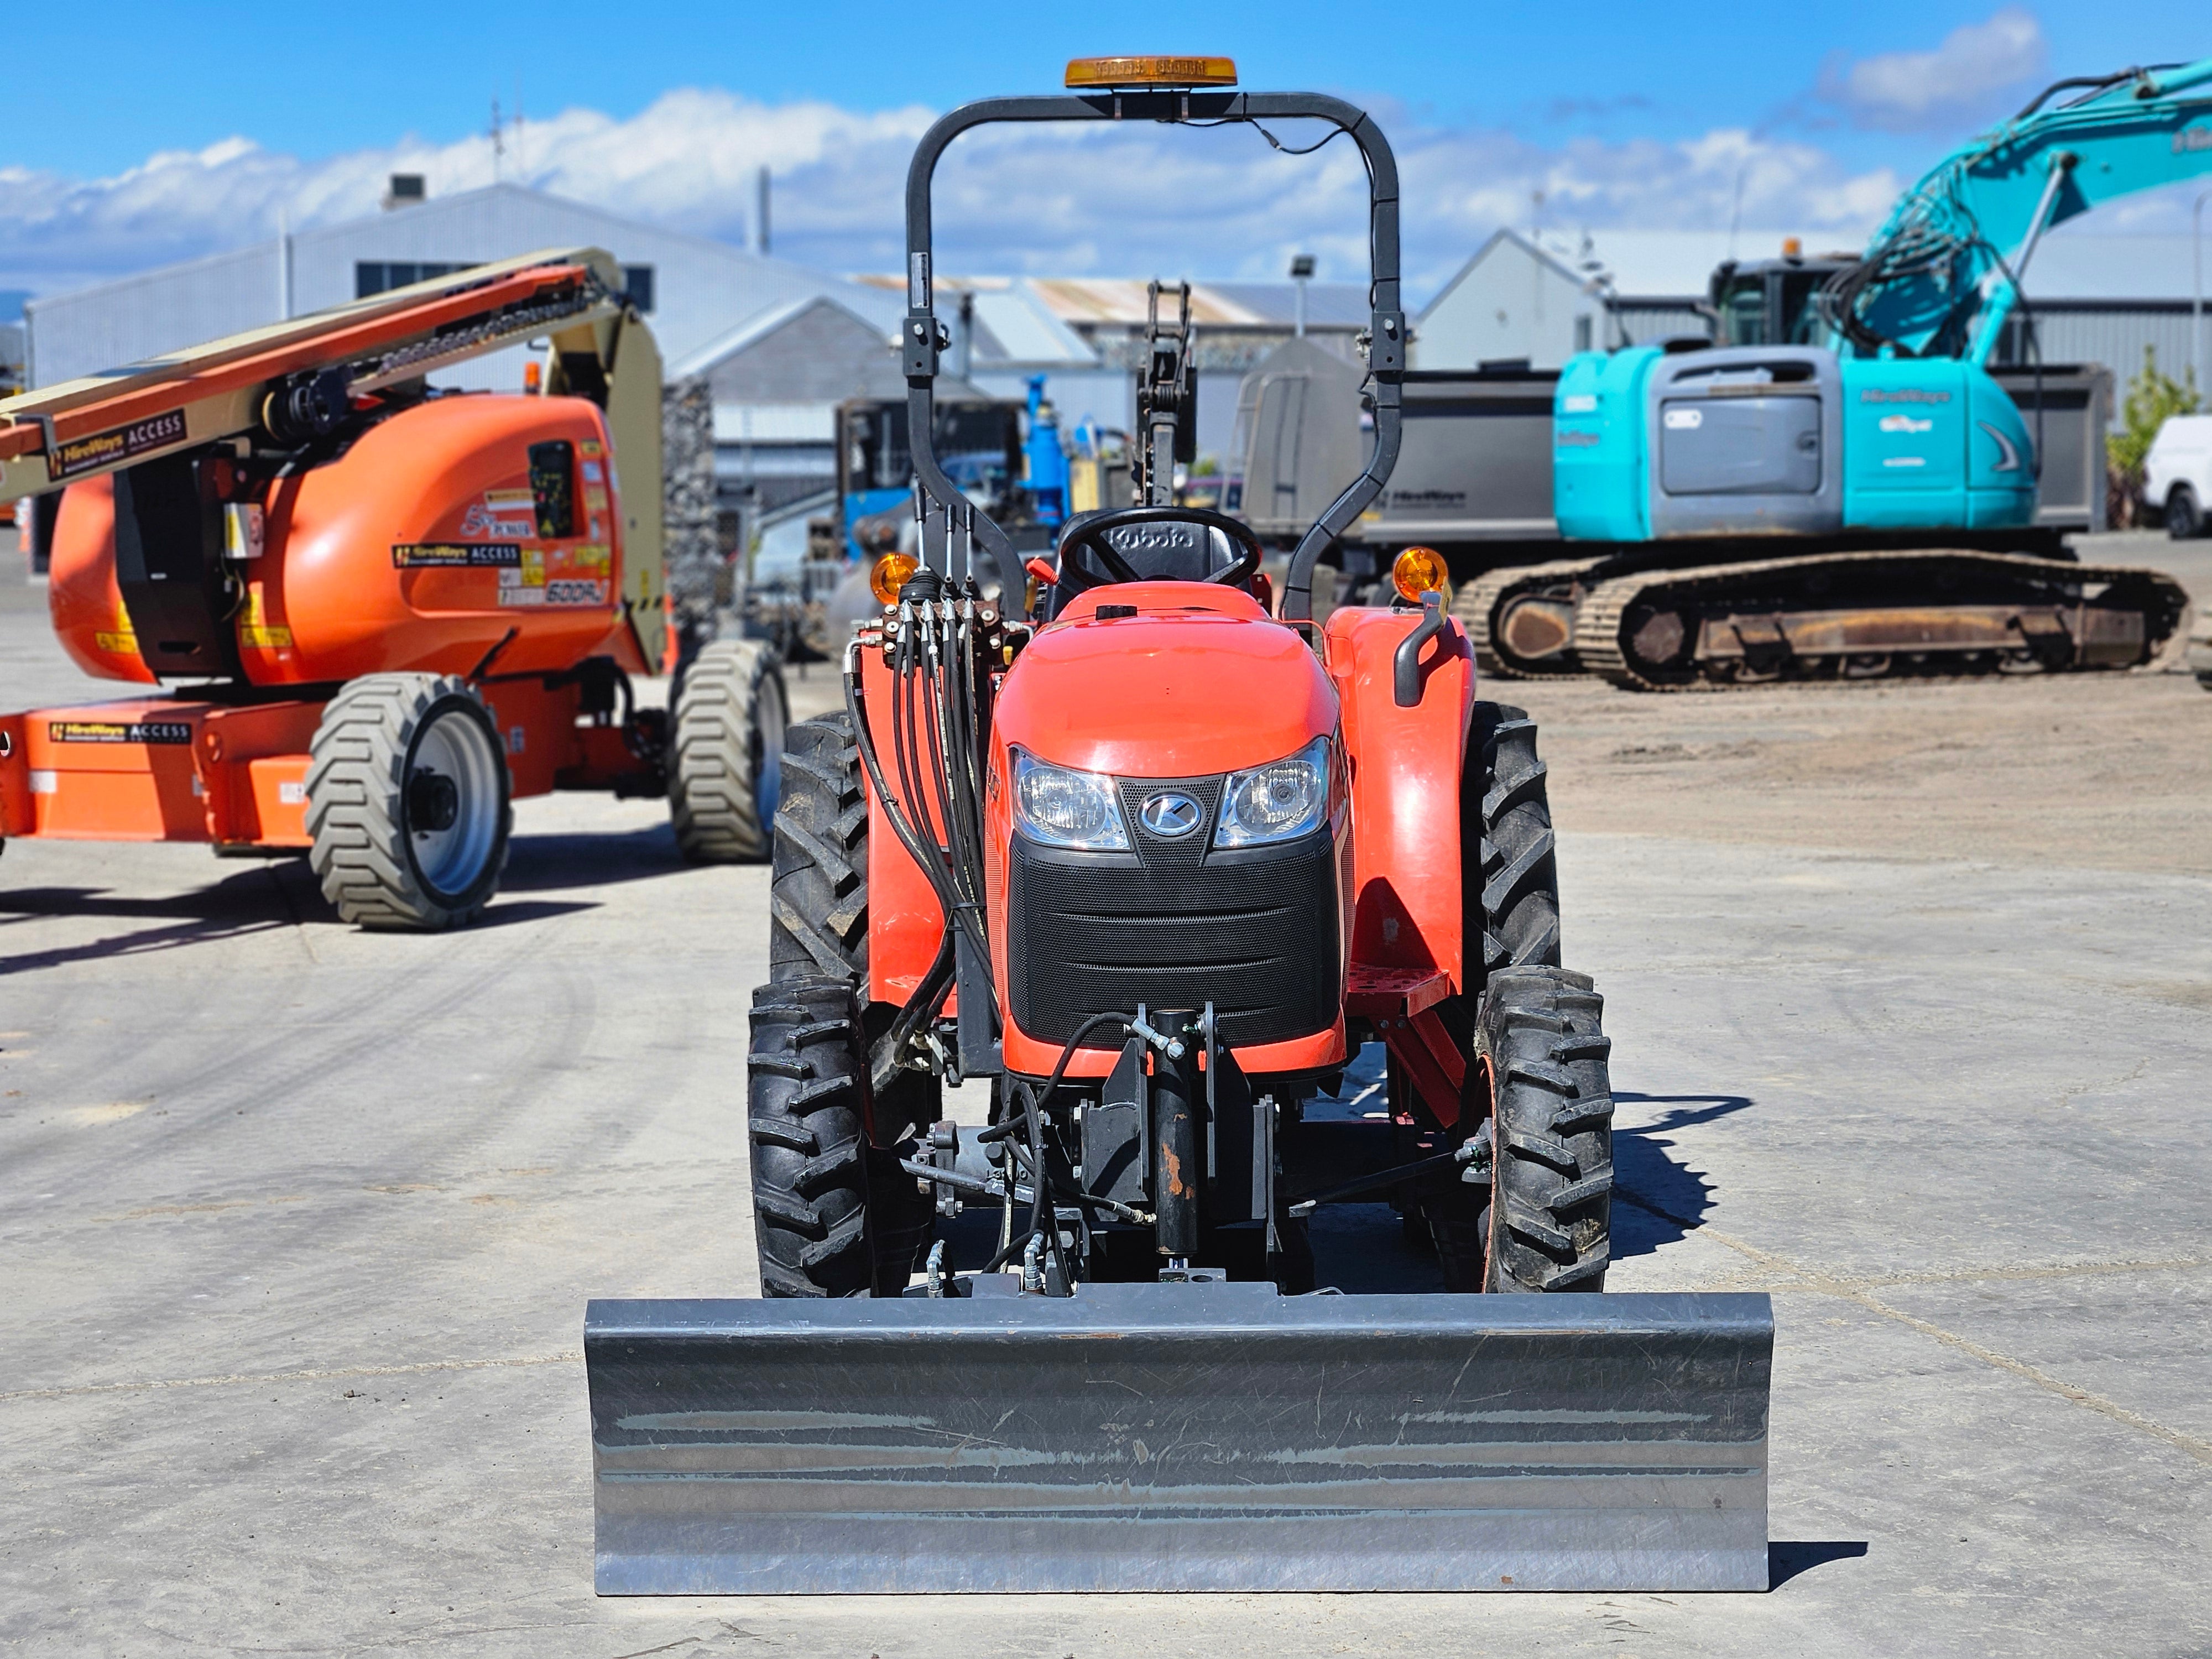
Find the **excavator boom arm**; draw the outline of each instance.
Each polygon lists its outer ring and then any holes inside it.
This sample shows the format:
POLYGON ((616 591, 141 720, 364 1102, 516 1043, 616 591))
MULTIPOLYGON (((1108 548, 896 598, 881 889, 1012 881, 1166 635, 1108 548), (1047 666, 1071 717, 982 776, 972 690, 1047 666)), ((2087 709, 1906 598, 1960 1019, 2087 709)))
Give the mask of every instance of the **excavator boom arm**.
POLYGON ((1846 344, 1870 356, 1890 345, 1910 356, 1958 356, 1985 363, 2019 295, 2018 284, 2037 240, 2047 229, 2118 198, 2212 172, 2212 58, 2160 70, 2133 70, 2095 81, 2061 82, 2057 88, 2087 85, 2082 95, 2048 108, 2048 91, 2009 122, 1948 155, 1898 202, 1860 265, 1839 275, 1824 297, 1830 323, 1846 344))

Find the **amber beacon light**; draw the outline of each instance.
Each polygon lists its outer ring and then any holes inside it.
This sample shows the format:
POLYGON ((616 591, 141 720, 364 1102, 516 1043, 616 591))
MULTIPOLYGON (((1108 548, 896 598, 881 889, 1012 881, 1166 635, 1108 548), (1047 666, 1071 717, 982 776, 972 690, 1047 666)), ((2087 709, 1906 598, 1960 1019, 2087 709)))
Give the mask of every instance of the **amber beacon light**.
POLYGON ((1444 592, 1449 580, 1447 564, 1437 550, 1416 545, 1401 551, 1393 566, 1393 582, 1401 597, 1410 602, 1418 603, 1425 593, 1431 592, 1444 592))
POLYGON ((919 568, 919 560, 912 554, 902 551, 892 551, 881 556, 873 567, 871 575, 871 588, 879 603, 890 607, 897 603, 901 590, 919 568))
POLYGON ((1234 59, 1224 57, 1174 56, 1089 57, 1068 61, 1064 86, 1079 89, 1162 87, 1234 86, 1237 79, 1234 59))

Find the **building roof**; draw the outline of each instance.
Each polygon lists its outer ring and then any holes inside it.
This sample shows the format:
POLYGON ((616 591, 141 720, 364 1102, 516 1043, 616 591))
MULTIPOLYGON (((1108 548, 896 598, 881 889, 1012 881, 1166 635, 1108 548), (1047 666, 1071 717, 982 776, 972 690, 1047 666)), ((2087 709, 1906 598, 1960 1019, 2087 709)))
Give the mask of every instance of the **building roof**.
MULTIPOLYGON (((1502 229, 1493 234, 1424 309, 1431 312, 1483 261, 1506 246, 1539 258, 1568 281, 1629 301, 1681 302, 1705 299, 1712 272, 1725 258, 1754 261, 1780 256, 1786 239, 1795 237, 1806 254, 1856 256, 1868 240, 1832 232, 1600 230, 1570 234, 1502 229)), ((2103 234, 2069 225, 2051 234, 2040 245, 2022 284, 2032 300, 2186 301, 2193 291, 2191 238, 2182 234, 2103 234)), ((2208 257, 2207 288, 2212 288, 2212 257, 2208 257)))
POLYGON ((714 335, 680 358, 664 351, 666 377, 672 380, 706 373, 720 362, 754 344, 811 312, 824 310, 838 313, 881 337, 886 354, 896 349, 897 319, 869 315, 860 304, 848 303, 847 295, 834 291, 822 294, 805 294, 754 312, 729 329, 714 335))
POLYGON ((901 314, 894 298, 858 289, 833 275, 506 182, 292 234, 288 242, 272 240, 28 303, 37 374, 43 384, 179 348, 282 317, 289 281, 295 314, 354 298, 357 261, 478 263, 553 246, 603 246, 620 263, 655 267, 655 305, 648 321, 666 359, 683 360, 763 314, 817 296, 830 296, 889 337, 901 314))
MULTIPOLYGON (((939 276, 935 286, 939 295, 965 290, 977 294, 979 313, 991 297, 1024 297, 1036 308, 1066 328, 1144 328, 1148 318, 1148 278, 939 276)), ((1291 326, 1296 314, 1295 283, 1207 282, 1192 283, 1191 316, 1194 325, 1219 328, 1276 329, 1291 326)), ((1370 319, 1364 284, 1312 283, 1308 289, 1308 320, 1310 326, 1334 329, 1363 327, 1370 319)), ((854 279, 865 288, 903 293, 903 278, 869 272, 854 279)), ((939 299, 940 316, 950 308, 939 299)))
POLYGON ((1434 311, 1483 261, 1508 248, 1538 258, 1564 277, 1593 292, 1608 292, 1618 299, 1681 303, 1705 299, 1714 268, 1729 258, 1747 260, 1780 256, 1786 240, 1794 237, 1806 253, 1856 252, 1863 240, 1834 234, 1756 229, 1736 231, 1604 230, 1565 234, 1544 232, 1535 235, 1508 228, 1494 233, 1431 301, 1422 314, 1434 311))
POLYGON ((978 363, 1033 365, 1040 368, 1097 367, 1097 354, 1038 297, 1029 284, 1006 286, 975 291, 975 316, 978 325, 975 359, 978 363))

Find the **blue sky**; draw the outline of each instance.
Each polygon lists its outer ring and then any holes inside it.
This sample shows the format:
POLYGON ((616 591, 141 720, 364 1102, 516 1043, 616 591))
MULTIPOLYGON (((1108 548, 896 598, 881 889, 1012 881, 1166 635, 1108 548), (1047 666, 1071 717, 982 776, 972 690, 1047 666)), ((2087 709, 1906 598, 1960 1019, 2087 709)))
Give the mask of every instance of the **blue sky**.
MULTIPOLYGON (((896 177, 914 133, 930 113, 975 95, 1051 88, 1066 56, 1118 49, 1233 52, 1248 86, 1319 88, 1376 108, 1408 160, 1410 264, 1431 274, 1457 262, 1491 227, 1541 213, 1550 226, 1753 224, 1860 234, 1902 183, 2051 77, 2212 54, 2212 15, 2200 0, 2063 6, 1884 1, 1812 10, 1607 3, 1516 8, 1406 0, 1386 9, 1290 1, 1165 8, 1153 27, 1000 0, 924 9, 824 0, 804 6, 534 3, 310 5, 237 10, 112 1, 101 8, 32 7, 10 21, 8 114, 0 145, 0 284, 46 289, 267 235, 280 214, 295 226, 369 210, 386 170, 420 166, 440 191, 489 179, 490 100, 526 111, 520 168, 534 183, 714 235, 742 235, 750 165, 766 161, 779 175, 779 252, 846 268, 882 265, 895 250, 896 177)), ((1291 242, 1352 259, 1358 210, 1341 146, 1296 168, 1249 138, 1157 134, 988 149, 948 167, 942 222, 950 256, 975 268, 1125 270, 1172 254, 1202 276, 1273 274, 1291 242)), ((2162 229, 2172 214, 2157 204, 2128 222, 2162 229)))

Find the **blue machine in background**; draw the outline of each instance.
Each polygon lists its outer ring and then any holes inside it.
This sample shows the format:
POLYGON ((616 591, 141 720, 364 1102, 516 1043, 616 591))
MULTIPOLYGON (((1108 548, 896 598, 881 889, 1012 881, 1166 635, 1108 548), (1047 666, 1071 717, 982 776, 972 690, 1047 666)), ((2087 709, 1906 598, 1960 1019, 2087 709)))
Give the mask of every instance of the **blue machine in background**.
POLYGON ((1633 543, 1670 538, 1745 535, 1837 536, 1847 531, 2024 528, 2034 525, 2037 502, 2033 438, 2019 409, 1980 366, 1953 360, 1853 359, 1814 347, 1747 347, 1674 353, 1649 345, 1571 359, 1559 381, 1554 404, 1554 501, 1560 532, 1568 539, 1633 543))
POLYGON ((2178 586, 2155 572, 2086 568, 2036 526, 2038 456, 2034 424, 1986 370, 2022 303, 2020 283, 2045 231, 2112 198, 2212 171, 2212 58, 2190 64, 2057 82, 2008 123, 1948 156, 1899 201, 1862 259, 1836 261, 1819 287, 1803 285, 1784 316, 1772 272, 1724 266, 1714 286, 1720 342, 1679 339, 1574 356, 1558 378, 1553 417, 1555 518, 1563 538, 1607 546, 1590 558, 1487 573, 1457 605, 1490 671, 1510 676, 1592 670, 1635 689, 1811 675, 2126 666, 2148 659, 2177 625, 2187 603, 2178 586), (1730 311, 1738 289, 1775 295, 1775 303, 1730 311), (1736 314, 1765 318, 1748 340, 1728 337, 1736 314))
POLYGON ((1036 524, 1055 532, 1068 513, 1070 462, 1061 441, 1057 413, 1044 396, 1047 376, 1040 374, 1027 379, 1028 434, 1025 441, 1026 483, 1036 524))

